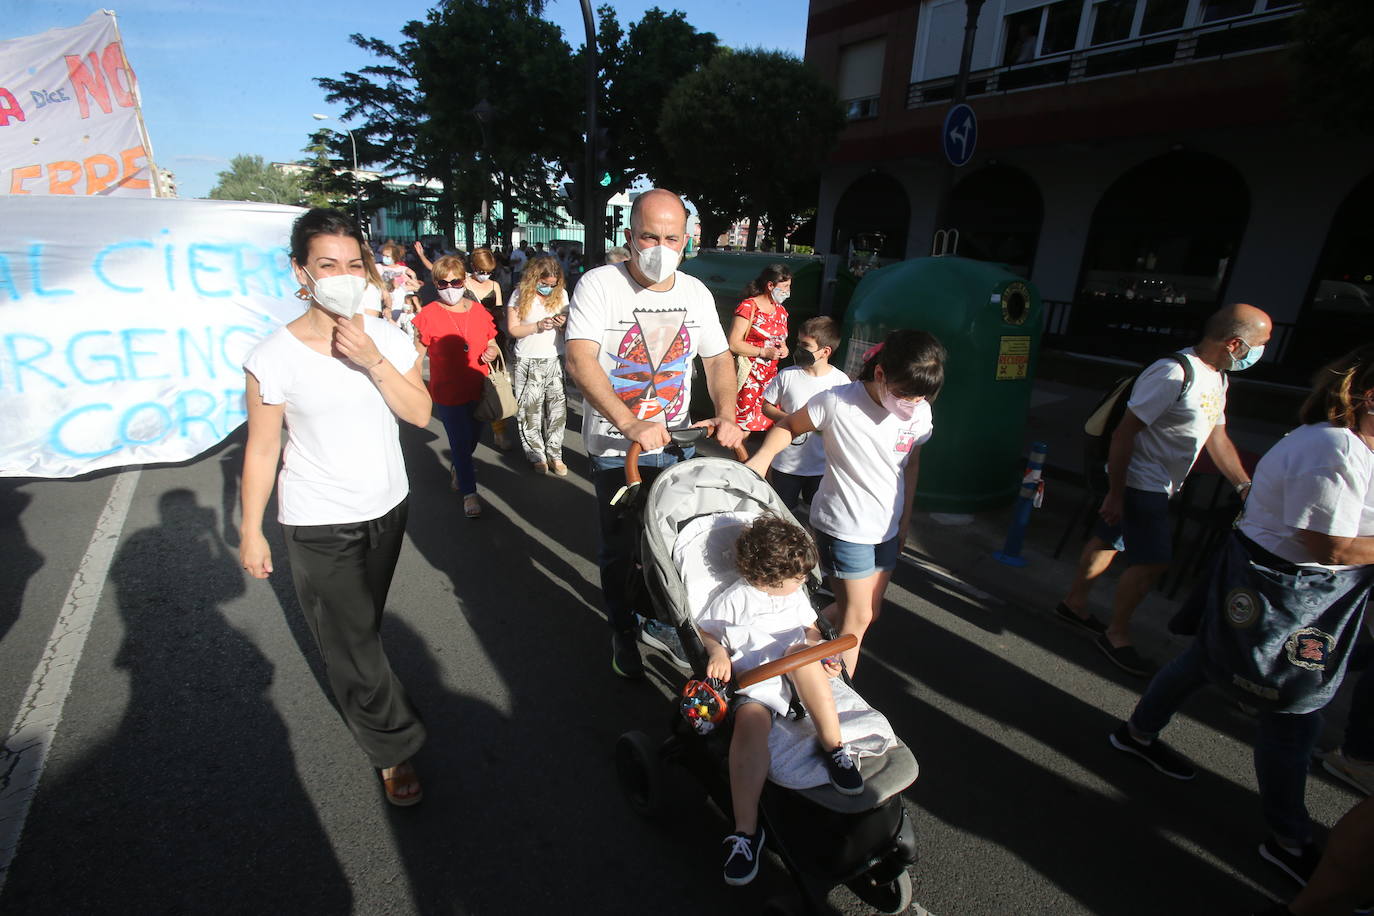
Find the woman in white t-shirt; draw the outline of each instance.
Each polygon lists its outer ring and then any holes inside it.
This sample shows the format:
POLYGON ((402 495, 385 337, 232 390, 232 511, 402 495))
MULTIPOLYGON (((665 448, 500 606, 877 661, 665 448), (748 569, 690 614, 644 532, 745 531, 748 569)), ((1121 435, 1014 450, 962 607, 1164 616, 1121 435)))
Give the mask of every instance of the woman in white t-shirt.
MULTIPOLYGON (((909 526, 919 470, 919 451, 933 431, 930 402, 943 386, 945 349, 929 332, 905 329, 891 332, 885 342, 868 355, 858 381, 821 392, 769 432, 748 465, 763 477, 774 457, 796 437, 819 429, 823 434, 827 468, 811 506, 810 518, 820 553, 822 571, 829 577, 836 600, 836 622, 842 634, 853 634, 862 642, 865 631, 879 616, 883 597, 909 526)), ((855 672, 860 646, 843 653, 851 675, 855 672)))
POLYGON ((514 369, 512 383, 519 407, 516 416, 518 434, 526 456, 536 473, 552 472, 561 477, 567 476, 569 470, 561 458, 566 414, 566 400, 560 358, 560 337, 567 320, 568 300, 565 290, 563 274, 555 257, 536 256, 528 262, 507 313, 507 332, 513 340, 514 369))
POLYGON ((431 417, 431 399, 421 378, 421 359, 407 335, 382 319, 360 314, 370 261, 361 233, 348 217, 334 210, 312 209, 297 219, 291 233, 291 263, 309 309, 259 343, 245 359, 248 430, 241 489, 241 565, 257 579, 273 572, 271 553, 261 525, 282 452, 281 434, 284 423, 288 436, 277 484, 278 510, 299 602, 321 650, 332 692, 356 740, 380 772, 388 801, 401 806, 418 803, 422 792, 410 759, 426 739, 424 725, 390 666, 378 635, 384 604, 404 536, 408 483, 400 447, 397 418, 423 428, 431 417))
MULTIPOLYGON (((1177 779, 1192 778, 1194 767, 1157 738, 1175 713, 1198 689, 1211 682, 1256 710, 1255 768, 1264 817, 1272 835, 1260 846, 1261 857, 1305 882, 1320 855, 1303 798, 1311 755, 1322 729, 1321 712, 1341 684, 1374 577, 1374 345, 1367 344, 1323 369, 1300 413, 1301 426, 1276 443, 1257 465, 1238 527, 1230 535, 1207 578, 1191 594, 1172 629, 1197 632, 1197 641, 1155 675, 1129 718, 1110 736, 1113 745, 1177 779)), ((1349 763, 1339 751, 1331 758, 1338 764, 1349 763)))

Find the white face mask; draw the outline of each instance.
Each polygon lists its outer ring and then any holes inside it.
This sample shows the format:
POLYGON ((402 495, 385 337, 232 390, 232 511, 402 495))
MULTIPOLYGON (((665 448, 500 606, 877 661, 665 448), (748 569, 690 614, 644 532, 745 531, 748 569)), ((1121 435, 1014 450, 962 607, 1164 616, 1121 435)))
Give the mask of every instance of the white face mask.
POLYGON ((463 297, 465 291, 455 288, 446 288, 438 291, 438 295, 443 302, 449 305, 456 305, 463 297))
POLYGON ((479 282, 485 282, 491 277, 490 273, 475 273, 475 279, 479 282))
POLYGON ((302 268, 313 283, 312 298, 325 309, 346 319, 351 318, 358 312, 365 290, 369 286, 364 278, 350 274, 333 275, 318 280, 302 268))
POLYGON ((394 258, 389 255, 384 255, 381 260, 383 265, 389 266, 394 264, 394 258))
POLYGON ((663 282, 672 276, 678 265, 680 258, 680 252, 663 245, 657 245, 646 249, 635 249, 636 265, 643 274, 654 284, 663 282))
POLYGON ((773 301, 777 304, 783 304, 790 296, 790 290, 784 290, 779 287, 774 287, 770 294, 773 301))

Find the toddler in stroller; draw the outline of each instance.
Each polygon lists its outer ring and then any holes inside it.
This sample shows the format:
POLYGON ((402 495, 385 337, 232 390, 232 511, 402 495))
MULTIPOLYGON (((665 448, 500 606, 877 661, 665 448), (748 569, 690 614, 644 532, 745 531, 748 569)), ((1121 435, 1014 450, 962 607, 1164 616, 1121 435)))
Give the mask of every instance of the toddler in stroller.
MULTIPOLYGON (((748 670, 823 641, 802 585, 817 562, 815 545, 801 528, 773 515, 756 517, 735 542, 736 564, 743 578, 715 597, 699 622, 708 657, 706 674, 721 682, 730 682, 733 662, 748 670)), ((843 795, 860 795, 864 780, 841 740, 840 722, 827 678, 842 673, 839 659, 832 657, 793 669, 787 678, 773 678, 740 689, 728 758, 735 832, 726 838, 725 882, 732 885, 748 884, 758 872, 758 854, 766 836, 758 823, 758 805, 770 763, 768 740, 774 716, 789 714, 789 685, 813 721, 830 785, 843 795)))
MULTIPOLYGON (((631 808, 647 817, 661 817, 674 807, 686 774, 702 785, 722 812, 755 812, 760 844, 749 843, 755 859, 763 842, 783 861, 809 907, 818 908, 831 887, 840 882, 880 912, 902 913, 911 901, 911 879, 906 868, 916 860, 914 829, 900 796, 917 778, 917 760, 880 713, 868 706, 842 675, 831 677, 819 665, 809 665, 822 686, 830 687, 846 754, 856 766, 857 795, 841 794, 829 780, 828 754, 818 753, 817 714, 806 715, 799 704, 777 703, 787 715, 774 715, 778 708, 750 712, 771 689, 785 690, 778 675, 836 654, 853 643, 853 636, 836 639, 833 625, 810 610, 796 615, 831 641, 784 655, 803 630, 783 642, 781 657, 746 672, 758 659, 742 657, 749 650, 709 622, 707 610, 741 579, 734 546, 742 531, 767 514, 795 526, 795 520, 768 484, 740 462, 702 456, 664 469, 642 495, 633 463, 627 458, 625 500, 640 531, 637 558, 643 591, 640 607, 676 629, 696 679, 706 680, 711 662, 701 631, 742 655, 731 660, 731 683, 720 691, 729 708, 713 729, 687 716, 699 707, 686 698, 674 702, 667 739, 656 741, 640 730, 622 733, 615 751, 620 786, 631 808), (730 776, 740 757, 730 749, 740 710, 748 717, 768 712, 767 750, 754 765, 768 774, 760 789, 757 775, 750 793, 740 791, 742 805, 736 807, 730 776), (732 705, 729 695, 757 683, 761 690, 746 689, 732 705)), ((793 593, 814 602, 820 574, 811 568, 805 586, 793 593)))

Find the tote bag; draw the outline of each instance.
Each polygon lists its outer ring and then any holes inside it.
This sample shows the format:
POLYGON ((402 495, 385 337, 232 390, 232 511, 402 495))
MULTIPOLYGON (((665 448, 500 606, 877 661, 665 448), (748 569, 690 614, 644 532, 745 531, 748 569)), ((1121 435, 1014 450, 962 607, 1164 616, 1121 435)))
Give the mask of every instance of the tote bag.
POLYGON ((517 406, 510 377, 506 367, 503 355, 499 355, 490 365, 488 374, 484 380, 481 398, 474 410, 474 418, 481 422, 492 422, 509 418, 515 414, 517 406))

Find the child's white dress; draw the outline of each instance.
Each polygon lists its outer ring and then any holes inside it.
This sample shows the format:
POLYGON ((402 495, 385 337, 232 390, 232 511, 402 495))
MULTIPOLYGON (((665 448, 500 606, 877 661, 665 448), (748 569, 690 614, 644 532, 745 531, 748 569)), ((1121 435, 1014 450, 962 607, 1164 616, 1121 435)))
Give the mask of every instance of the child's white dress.
MULTIPOLYGON (((816 615, 804 591, 800 589, 787 596, 771 596, 740 579, 717 596, 706 609, 698 623, 699 627, 718 641, 730 652, 733 682, 749 670, 784 656, 791 647, 806 641, 806 627, 816 627, 816 615)), ((779 715, 786 715, 790 707, 791 690, 783 677, 775 677, 744 689, 739 693, 766 706, 779 715)))

